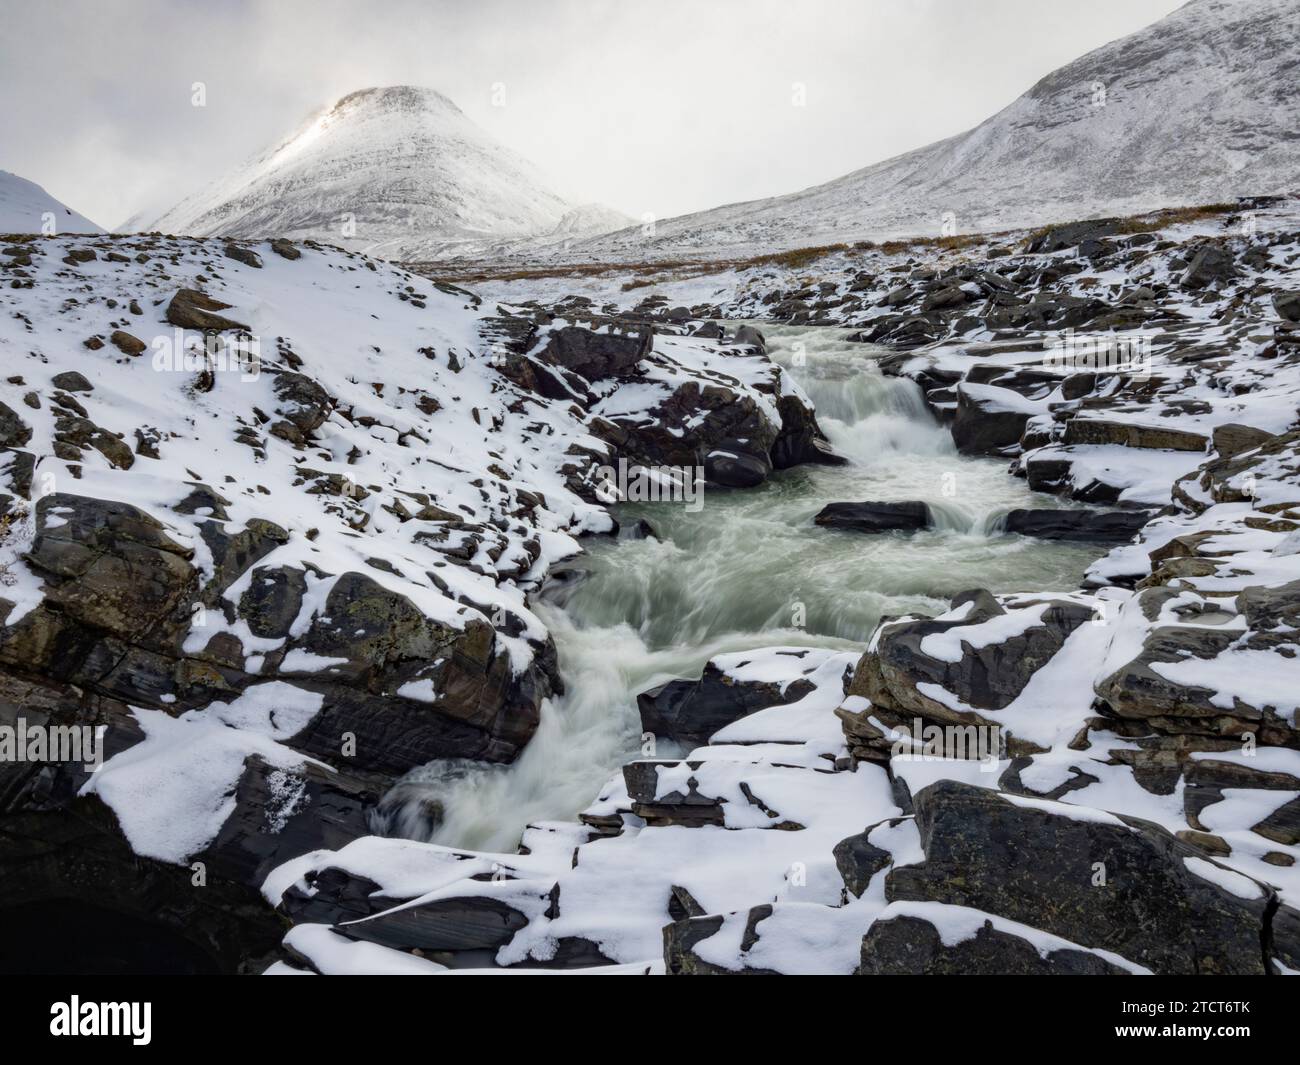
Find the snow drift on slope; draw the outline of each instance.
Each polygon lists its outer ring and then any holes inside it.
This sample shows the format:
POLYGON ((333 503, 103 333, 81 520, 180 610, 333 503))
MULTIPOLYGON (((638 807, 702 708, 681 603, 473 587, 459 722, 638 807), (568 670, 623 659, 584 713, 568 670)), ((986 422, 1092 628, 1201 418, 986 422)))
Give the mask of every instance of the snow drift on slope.
POLYGON ((52 235, 67 233, 104 233, 103 229, 85 217, 54 198, 40 185, 4 170, 0 170, 0 233, 45 233, 52 235), (51 231, 46 224, 50 220, 55 228, 51 231))

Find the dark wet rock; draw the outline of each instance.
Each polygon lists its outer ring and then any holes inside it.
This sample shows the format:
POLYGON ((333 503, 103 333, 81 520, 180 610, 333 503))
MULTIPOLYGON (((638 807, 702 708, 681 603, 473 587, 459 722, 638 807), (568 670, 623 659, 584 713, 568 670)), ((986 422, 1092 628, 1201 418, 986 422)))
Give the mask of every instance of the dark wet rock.
POLYGON ((814 518, 815 523, 820 526, 868 533, 894 531, 912 531, 927 528, 933 522, 928 504, 920 501, 898 502, 843 502, 827 504, 814 518))
POLYGON ((1004 393, 1008 397, 1005 401, 996 395, 983 392, 976 394, 966 388, 958 387, 956 411, 951 429, 954 443, 963 454, 1002 454, 1018 446, 1029 418, 1029 413, 1016 403, 1014 394, 1004 393))
POLYGON ((638 695, 637 699, 643 730, 657 737, 693 746, 705 745, 712 734, 735 721, 759 710, 798 701, 813 691, 813 684, 800 678, 788 684, 774 682, 740 681, 721 670, 711 661, 705 665, 700 681, 674 680, 638 695))
POLYGON ((734 488, 753 488, 764 482, 773 470, 772 461, 766 453, 735 440, 724 440, 704 456, 704 474, 707 482, 716 486, 734 488))
POLYGON ((771 465, 776 469, 785 469, 805 463, 837 466, 847 464, 848 460, 834 452, 819 426, 812 410, 796 395, 782 395, 778 401, 778 409, 781 419, 781 427, 776 439, 770 448, 771 465))
POLYGON ((203 331, 248 330, 247 326, 234 320, 222 316, 216 312, 228 309, 232 306, 215 299, 200 291, 180 288, 173 297, 166 310, 166 321, 175 326, 203 331))
POLYGON ((863 939, 859 975, 1007 975, 1034 976, 1063 975, 1129 975, 1127 970, 1085 950, 1064 947, 1042 954, 1032 940, 996 928, 987 918, 974 936, 949 945, 940 929, 930 920, 920 916, 900 915, 876 919, 863 939))
POLYGON ((1288 322, 1300 323, 1300 291, 1294 292, 1278 292, 1273 295, 1273 305, 1280 317, 1288 322))
POLYGON ((1154 823, 1058 804, 1048 808, 954 781, 940 781, 917 793, 914 802, 925 862, 891 869, 885 882, 888 901, 932 901, 968 907, 1039 929, 1088 948, 1109 950, 1158 974, 1263 974, 1261 942, 1272 905, 1272 892, 1263 885, 1216 865, 1204 852, 1181 841, 1154 823), (1051 855, 1051 861, 1025 861, 1025 855, 1051 855), (1220 885, 1229 878, 1240 894, 1220 885))
POLYGON ((616 521, 613 533, 618 540, 642 540, 650 538, 659 538, 659 534, 651 523, 643 518, 629 523, 620 523, 616 521))
POLYGON ((764 354, 768 353, 765 338, 761 332, 752 326, 746 324, 738 327, 733 341, 737 344, 748 345, 753 347, 764 354))
POLYGON ((1150 519, 1151 512, 1142 510, 1104 511, 1085 509, 1016 509, 1006 515, 1005 532, 1043 539, 1077 541, 1110 544, 1118 544, 1130 541, 1150 519))

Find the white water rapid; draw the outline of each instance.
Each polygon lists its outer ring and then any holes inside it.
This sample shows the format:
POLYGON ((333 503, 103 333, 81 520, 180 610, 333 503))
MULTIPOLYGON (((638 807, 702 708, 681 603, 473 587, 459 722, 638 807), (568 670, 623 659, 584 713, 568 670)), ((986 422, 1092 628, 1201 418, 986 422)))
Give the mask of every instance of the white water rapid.
POLYGON ((658 533, 657 539, 592 541, 575 565, 588 575, 540 598, 535 608, 555 636, 567 694, 544 705, 539 731, 511 767, 442 760, 414 770, 395 786, 383 802, 384 832, 458 846, 511 852, 530 821, 572 818, 622 763, 641 754, 635 694, 673 677, 695 677, 713 654, 776 644, 862 648, 882 614, 942 611, 953 594, 977 586, 999 591, 1073 588, 1098 548, 1036 541, 997 532, 998 518, 1012 508, 1060 506, 1056 499, 1031 492, 1000 461, 964 458, 955 452, 948 432, 932 418, 915 383, 883 376, 873 362, 880 349, 846 341, 846 329, 762 326, 772 358, 788 368, 815 404, 820 424, 838 452, 852 460, 847 467, 804 466, 777 473, 757 490, 708 492, 698 513, 673 502, 619 507, 618 516, 626 525, 644 517, 658 533), (865 534, 818 528, 811 519, 827 502, 917 500, 929 503, 937 527, 915 534, 865 534))

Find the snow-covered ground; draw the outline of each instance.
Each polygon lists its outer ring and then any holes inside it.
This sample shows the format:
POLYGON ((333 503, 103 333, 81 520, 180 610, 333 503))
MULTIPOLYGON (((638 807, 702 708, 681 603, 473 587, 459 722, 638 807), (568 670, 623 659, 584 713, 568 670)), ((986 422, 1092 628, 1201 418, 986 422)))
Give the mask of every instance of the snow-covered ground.
POLYGON ((57 235, 63 233, 103 233, 102 228, 50 195, 38 184, 0 169, 0 233, 57 235))

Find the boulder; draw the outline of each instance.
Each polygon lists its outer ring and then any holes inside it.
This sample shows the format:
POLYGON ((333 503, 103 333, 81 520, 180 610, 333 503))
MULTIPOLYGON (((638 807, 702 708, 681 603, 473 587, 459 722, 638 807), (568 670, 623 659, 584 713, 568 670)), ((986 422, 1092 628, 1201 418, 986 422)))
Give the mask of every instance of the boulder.
MULTIPOLYGON (((349 572, 337 578, 326 597, 324 609, 290 646, 336 662, 320 681, 329 684, 325 706, 292 745, 326 759, 340 751, 345 733, 356 736, 355 767, 378 772, 401 772, 438 757, 467 757, 510 762, 538 727, 540 701, 559 689, 551 642, 538 649, 533 663, 517 675, 508 652, 487 620, 471 616, 459 630, 426 617, 409 599, 361 573, 349 572), (424 689, 427 695, 402 694, 406 690, 424 689)), ((273 675, 279 666, 269 661, 262 674, 273 675)), ((274 625, 283 621, 263 617, 263 624, 274 625)))
POLYGON ((32 431, 15 411, 5 403, 0 402, 0 447, 7 448, 22 448, 31 440, 32 431))
POLYGON ((1025 799, 953 781, 939 781, 915 795, 915 814, 925 862, 894 867, 886 877, 886 899, 964 906, 1038 929, 1089 949, 1110 951, 1159 975, 1264 974, 1262 943, 1274 898, 1268 887, 1220 865, 1154 823, 1062 803, 1025 799), (1050 856, 1050 860, 1027 860, 1033 855, 1050 856))
POLYGON ((1026 251, 1032 254, 1050 253, 1078 246, 1083 242, 1117 234, 1120 230, 1121 224, 1120 219, 1107 218, 1080 221, 1050 228, 1040 232, 1031 237, 1026 246, 1026 251))
POLYGON ((63 615, 83 625, 131 638, 187 605, 196 587, 197 572, 190 562, 194 551, 173 539, 159 520, 127 504, 56 492, 40 499, 36 506, 36 533, 26 560, 45 579, 45 599, 63 615))
POLYGON ((110 336, 110 341, 124 354, 130 356, 137 356, 143 353, 147 348, 145 342, 131 334, 121 330, 114 330, 110 336))
POLYGON ((270 243, 273 252, 283 258, 290 260, 297 260, 301 258, 302 252, 290 241, 283 238, 272 239, 270 243))
POLYGON ((1300 323, 1300 290, 1291 292, 1276 292, 1273 296, 1273 305, 1281 319, 1294 323, 1300 323))
MULTIPOLYGON (((1240 655, 1251 654, 1253 671, 1294 672, 1294 633, 1300 626, 1300 580, 1275 587, 1250 586, 1236 596, 1235 609, 1245 620, 1246 630, 1194 625, 1160 625, 1149 629, 1138 655, 1096 684, 1096 693, 1117 717, 1147 721, 1161 732, 1238 738, 1251 733, 1261 744, 1300 747, 1300 731, 1290 707, 1269 704, 1267 685, 1254 702, 1248 701, 1249 683, 1240 683, 1240 655), (1233 692, 1227 699, 1219 693, 1222 688, 1233 692), (1206 665, 1219 658, 1216 666, 1206 665)), ((1143 593, 1147 600, 1139 603, 1151 616, 1164 589, 1152 588, 1143 593)))
POLYGON ((1190 261, 1181 281, 1184 288, 1195 290, 1214 285, 1220 285, 1233 279, 1236 275, 1233 259, 1230 251, 1225 247, 1217 245, 1206 245, 1195 252, 1190 261))
POLYGON ((943 905, 934 917, 904 913, 893 915, 889 910, 874 922, 863 939, 858 975, 1008 975, 1031 976, 1068 975, 1129 975, 1129 971, 1089 951, 1058 941, 1040 950, 1041 937, 1030 938, 1032 933, 1019 934, 996 927, 993 920, 975 910, 943 905), (954 943, 951 925, 963 917, 961 932, 954 943))
POLYGON ((229 309, 231 305, 215 299, 200 291, 189 289, 179 289, 168 305, 165 315, 167 322, 178 327, 204 331, 249 330, 246 325, 222 316, 216 312, 229 309))
POLYGON ((1213 449, 1221 458, 1229 459, 1260 446, 1273 439, 1273 434, 1250 426, 1234 423, 1226 423, 1214 427, 1212 439, 1213 449))
MULTIPOLYGON (((706 961, 697 954, 695 949, 700 942, 713 936, 722 928, 725 918, 721 915, 704 915, 681 919, 663 928, 665 969, 669 975, 775 975, 775 971, 748 967, 732 969, 706 961)), ((769 903, 752 908, 747 914, 746 925, 741 937, 740 954, 748 951, 758 939, 756 925, 771 915, 773 908, 769 903)))
POLYGON ((273 389, 279 401, 277 412, 283 415, 295 429, 304 434, 314 431, 326 420, 333 408, 334 402, 329 395, 317 382, 303 374, 289 371, 280 371, 274 376, 273 389))
POLYGON ((671 740, 692 747, 705 744, 714 733, 729 724, 761 709, 795 702, 809 694, 814 686, 803 678, 788 682, 741 681, 727 673, 711 660, 705 667, 699 681, 674 680, 637 695, 637 702, 643 730, 658 738, 671 740))
MULTIPOLYGON (((873 638, 874 648, 862 656, 846 694, 868 699, 872 705, 864 711, 837 710, 854 754, 857 758, 887 757, 892 745, 883 733, 866 720, 872 716, 886 726, 911 728, 914 719, 956 726, 997 724, 979 712, 1001 710, 1014 701, 1035 673, 1059 651, 1070 634, 1093 615, 1087 606, 1068 600, 1045 599, 1018 603, 1011 613, 986 590, 974 590, 955 597, 949 619, 905 619, 883 623, 873 638), (970 710, 957 709, 923 692, 922 687, 941 688, 970 710), (992 639, 983 626, 996 620, 1006 630, 1001 639, 992 639)), ((1009 754, 1028 753, 1038 749, 1010 734, 1006 738, 1009 754)), ((947 752, 956 757, 999 755, 1000 751, 981 752, 978 748, 947 752)), ((954 736, 951 743, 970 746, 967 736, 954 736)))
POLYGON ((1276 510, 1300 502, 1300 476, 1297 472, 1297 459, 1300 455, 1300 430, 1270 437, 1252 450, 1229 457, 1214 458, 1182 477, 1173 485, 1172 496, 1175 503, 1194 514, 1199 514, 1215 504, 1248 502, 1259 509, 1276 510), (1262 491, 1267 492, 1267 498, 1259 498, 1262 491))
POLYGON ((1133 448, 1201 452, 1206 450, 1210 440, 1201 433, 1164 426, 1113 421, 1099 418, 1075 417, 1066 424, 1064 444, 1111 444, 1133 448))
POLYGON ((1006 515, 1005 532, 1042 539, 1110 544, 1119 544, 1131 541, 1150 519, 1152 512, 1141 510, 1104 511, 1088 509, 1016 509, 1006 515))
POLYGON ((737 328, 734 338, 735 344, 747 345, 755 348, 762 354, 767 355, 767 348, 764 335, 757 329, 745 323, 737 328))
POLYGON ((962 384, 957 391, 957 404, 951 431, 958 450, 964 454, 1002 454, 1018 446, 1030 416, 1017 395, 1011 391, 989 386, 981 386, 977 389, 962 384), (1001 391, 1005 399, 998 396, 1001 391))
POLYGON ((93 386, 84 375, 76 371, 66 371, 55 375, 50 379, 54 387, 69 392, 83 392, 87 393, 93 391, 93 386))
POLYGON ((732 488, 753 488, 763 483, 772 471, 773 465, 767 453, 735 440, 722 440, 717 447, 707 452, 704 461, 704 474, 706 482, 713 485, 732 488))
POLYGON ((827 504, 813 519, 818 526, 862 532, 911 531, 928 528, 932 522, 931 510, 926 503, 919 501, 898 502, 844 502, 827 504))
POLYGON ((226 257, 251 267, 260 269, 262 265, 261 257, 255 252, 249 248, 234 244, 227 244, 224 248, 224 253, 226 257))
POLYGON ((577 374, 590 383, 631 373, 639 362, 651 352, 654 333, 644 328, 620 332, 612 325, 607 325, 601 332, 577 326, 564 326, 550 330, 545 336, 546 344, 534 354, 538 361, 577 374))

